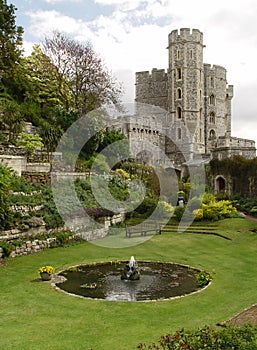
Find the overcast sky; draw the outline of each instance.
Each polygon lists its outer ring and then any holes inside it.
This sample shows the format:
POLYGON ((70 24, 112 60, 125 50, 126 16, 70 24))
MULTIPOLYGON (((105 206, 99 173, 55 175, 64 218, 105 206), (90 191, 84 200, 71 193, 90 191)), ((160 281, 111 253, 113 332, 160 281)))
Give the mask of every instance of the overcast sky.
POLYGON ((234 97, 232 101, 232 136, 247 138, 257 141, 256 129, 257 125, 257 74, 256 70, 257 58, 257 0, 217 0, 213 1, 201 0, 97 0, 8 0, 8 4, 12 3, 17 7, 16 16, 17 24, 24 28, 24 45, 26 53, 30 53, 33 44, 42 42, 44 37, 56 29, 68 36, 83 42, 90 41, 94 49, 102 58, 109 70, 123 83, 125 89, 124 102, 134 102, 134 80, 135 72, 155 68, 168 69, 168 54, 167 49, 168 35, 172 30, 186 27, 200 29, 204 35, 204 63, 221 65, 227 69, 227 80, 229 85, 234 85, 234 97))

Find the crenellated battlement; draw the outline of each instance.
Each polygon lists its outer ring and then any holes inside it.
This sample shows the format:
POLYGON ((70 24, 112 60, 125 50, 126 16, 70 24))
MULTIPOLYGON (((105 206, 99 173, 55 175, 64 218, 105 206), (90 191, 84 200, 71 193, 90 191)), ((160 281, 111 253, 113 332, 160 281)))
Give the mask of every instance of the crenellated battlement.
POLYGON ((166 81, 167 79, 167 74, 165 70, 166 69, 161 69, 153 68, 151 72, 147 71, 136 72, 136 84, 142 84, 156 81, 154 82, 166 81))
MULTIPOLYGON (((169 136, 184 147, 194 145, 201 154, 220 156, 232 154, 243 154, 251 158, 255 153, 255 141, 232 138, 231 133, 231 106, 233 95, 233 85, 227 85, 227 71, 222 65, 203 63, 203 33, 197 29, 182 28, 170 31, 168 38, 169 43, 168 50, 168 70, 154 68, 150 71, 136 72, 136 101, 160 107, 168 112, 166 121, 169 132, 174 131, 169 136), (180 123, 184 124, 188 131, 187 137, 181 133, 180 123)), ((166 144, 165 151, 169 158, 177 162, 180 156, 177 149, 166 144)))
POLYGON ((218 78, 226 80, 226 74, 227 72, 225 68, 219 65, 215 65, 207 64, 205 62, 204 67, 206 77, 207 76, 214 76, 218 78))
POLYGON ((179 30, 173 30, 169 35, 169 45, 179 42, 192 42, 199 43, 203 45, 203 34, 200 30, 196 29, 189 30, 191 29, 189 28, 182 28, 179 30))

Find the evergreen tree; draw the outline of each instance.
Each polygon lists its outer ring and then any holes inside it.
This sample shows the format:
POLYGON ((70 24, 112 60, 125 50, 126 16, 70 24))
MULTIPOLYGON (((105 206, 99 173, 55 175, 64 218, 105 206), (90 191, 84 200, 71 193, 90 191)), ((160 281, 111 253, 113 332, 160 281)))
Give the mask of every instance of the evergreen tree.
POLYGON ((18 9, 12 4, 8 5, 6 0, 0 0, 0 73, 2 77, 8 77, 17 64, 18 64, 22 54, 22 42, 23 28, 20 26, 16 26, 16 22, 15 11, 18 9))

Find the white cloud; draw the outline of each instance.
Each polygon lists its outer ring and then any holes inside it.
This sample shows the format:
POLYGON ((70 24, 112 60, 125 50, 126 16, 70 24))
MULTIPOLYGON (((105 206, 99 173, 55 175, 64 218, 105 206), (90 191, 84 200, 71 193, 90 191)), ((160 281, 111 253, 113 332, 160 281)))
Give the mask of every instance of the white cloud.
MULTIPOLYGON (((247 132, 243 126, 246 116, 254 126, 257 115, 257 107, 253 102, 257 93, 257 87, 255 69, 257 57, 257 22, 255 16, 257 12, 257 3, 253 0, 216 0, 215 4, 205 0, 132 0, 128 1, 120 0, 95 0, 95 4, 113 6, 113 12, 108 16, 99 13, 92 21, 83 21, 83 12, 79 20, 55 11, 43 11, 29 12, 31 22, 28 30, 37 38, 42 38, 52 30, 57 29, 81 41, 91 41, 95 49, 101 56, 108 66, 127 87, 126 96, 133 96, 134 90, 134 83, 133 78, 135 71, 148 70, 155 68, 168 69, 168 53, 166 49, 168 41, 168 35, 171 30, 185 27, 200 29, 204 35, 204 62, 224 66, 227 70, 227 82, 235 86, 235 97, 232 101, 233 105, 233 125, 240 125, 240 131, 247 132)), ((62 0, 45 0, 51 3, 62 0)))
POLYGON ((65 3, 69 2, 74 3, 80 3, 84 0, 44 0, 45 2, 53 5, 59 3, 65 3))
POLYGON ((30 11, 26 14, 30 17, 31 22, 28 30, 31 34, 37 38, 42 39, 45 35, 49 35, 54 30, 58 30, 64 33, 70 34, 74 34, 82 32, 86 35, 91 36, 92 32, 85 24, 82 20, 78 20, 74 18, 67 16, 63 15, 55 10, 47 11, 40 10, 35 12, 30 11))

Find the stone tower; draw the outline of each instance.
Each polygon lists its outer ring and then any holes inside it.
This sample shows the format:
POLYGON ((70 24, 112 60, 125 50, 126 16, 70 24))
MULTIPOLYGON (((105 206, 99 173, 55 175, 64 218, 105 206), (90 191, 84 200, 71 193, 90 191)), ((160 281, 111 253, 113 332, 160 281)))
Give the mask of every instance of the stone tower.
POLYGON ((176 125, 177 132, 176 133, 177 143, 186 141, 180 124, 183 123, 190 133, 190 137, 189 141, 195 145, 200 153, 204 153, 205 149, 204 136, 204 77, 203 54, 203 35, 198 29, 193 29, 192 32, 186 28, 172 31, 169 35, 168 44, 169 61, 168 74, 169 83, 168 86, 168 109, 171 123, 176 125))
POLYGON ((136 73, 136 94, 135 101, 161 107, 167 114, 159 134, 166 135, 165 146, 165 154, 178 166, 195 158, 207 159, 216 158, 222 159, 238 154, 250 159, 256 156, 255 142, 251 140, 241 139, 231 136, 231 103, 233 96, 233 85, 227 85, 226 69, 218 65, 203 64, 203 33, 197 29, 181 28, 183 29, 171 31, 168 37, 168 67, 167 72, 163 69, 153 69, 151 73, 145 71, 136 73))

